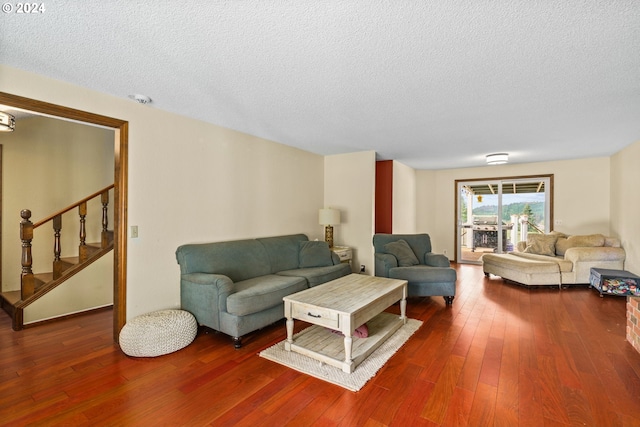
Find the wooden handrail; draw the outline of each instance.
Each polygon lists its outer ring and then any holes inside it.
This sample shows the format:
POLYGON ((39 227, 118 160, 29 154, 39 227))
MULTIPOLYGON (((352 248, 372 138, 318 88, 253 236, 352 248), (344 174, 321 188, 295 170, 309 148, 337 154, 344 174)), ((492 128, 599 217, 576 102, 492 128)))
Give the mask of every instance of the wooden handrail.
POLYGON ((86 202, 100 195, 105 192, 110 190, 114 187, 114 183, 108 186, 77 202, 53 214, 48 217, 33 224, 34 229, 44 224, 53 219, 57 216, 61 215, 77 207, 81 204, 86 202))
POLYGON ((544 234, 544 231, 543 231, 534 224, 528 221, 527 222, 528 226, 529 225, 539 232, 539 233, 544 234))

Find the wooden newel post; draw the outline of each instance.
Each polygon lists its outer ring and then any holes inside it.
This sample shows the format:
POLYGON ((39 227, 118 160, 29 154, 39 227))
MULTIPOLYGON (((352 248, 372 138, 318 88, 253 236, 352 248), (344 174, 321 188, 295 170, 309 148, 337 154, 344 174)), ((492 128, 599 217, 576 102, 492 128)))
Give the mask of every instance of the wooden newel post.
POLYGON ((22 220, 20 224, 20 238, 22 242, 22 251, 21 262, 22 266, 21 281, 21 299, 24 300, 34 294, 35 288, 35 281, 32 269, 32 249, 31 244, 33 237, 33 224, 30 220, 31 214, 30 210, 25 209, 20 212, 22 220))

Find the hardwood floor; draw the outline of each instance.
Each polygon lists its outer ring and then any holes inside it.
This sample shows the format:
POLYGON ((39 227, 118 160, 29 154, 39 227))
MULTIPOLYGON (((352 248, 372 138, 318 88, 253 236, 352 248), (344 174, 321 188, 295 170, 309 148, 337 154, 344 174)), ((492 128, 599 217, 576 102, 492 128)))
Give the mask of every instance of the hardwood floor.
POLYGON ((407 315, 425 321, 421 328, 361 391, 354 393, 294 371, 259 357, 256 353, 285 337, 284 321, 245 337, 243 348, 235 351, 229 337, 202 330, 192 345, 173 354, 150 359, 128 358, 112 342, 112 312, 106 311, 46 324, 14 333, 9 317, 0 312, 0 425, 139 426, 184 425, 299 426, 640 426, 640 355, 625 339, 625 298, 599 297, 597 292, 586 287, 530 289, 484 277, 480 266, 458 265, 458 291, 452 307, 446 307, 443 298, 410 298, 407 315))

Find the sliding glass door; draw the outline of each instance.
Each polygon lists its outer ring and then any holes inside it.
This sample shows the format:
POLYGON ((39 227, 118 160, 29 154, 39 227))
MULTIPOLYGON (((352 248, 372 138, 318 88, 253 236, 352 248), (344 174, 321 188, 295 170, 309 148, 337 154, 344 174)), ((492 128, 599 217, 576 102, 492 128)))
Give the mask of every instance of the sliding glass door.
POLYGON ((464 263, 480 263, 480 257, 487 252, 503 253, 518 250, 518 243, 526 240, 526 235, 530 232, 543 233, 551 231, 552 217, 552 185, 553 175, 545 176, 456 181, 456 235, 457 261, 464 263))

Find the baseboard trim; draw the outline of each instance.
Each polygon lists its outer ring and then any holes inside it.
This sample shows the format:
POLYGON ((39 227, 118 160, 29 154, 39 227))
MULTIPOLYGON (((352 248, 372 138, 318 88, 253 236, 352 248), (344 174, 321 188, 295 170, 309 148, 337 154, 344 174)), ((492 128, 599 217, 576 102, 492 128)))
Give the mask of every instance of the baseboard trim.
POLYGON ((43 325, 44 324, 55 322, 88 314, 111 310, 113 310, 113 303, 105 306, 95 308, 76 312, 64 315, 41 320, 23 324, 23 328, 30 328, 43 325))

